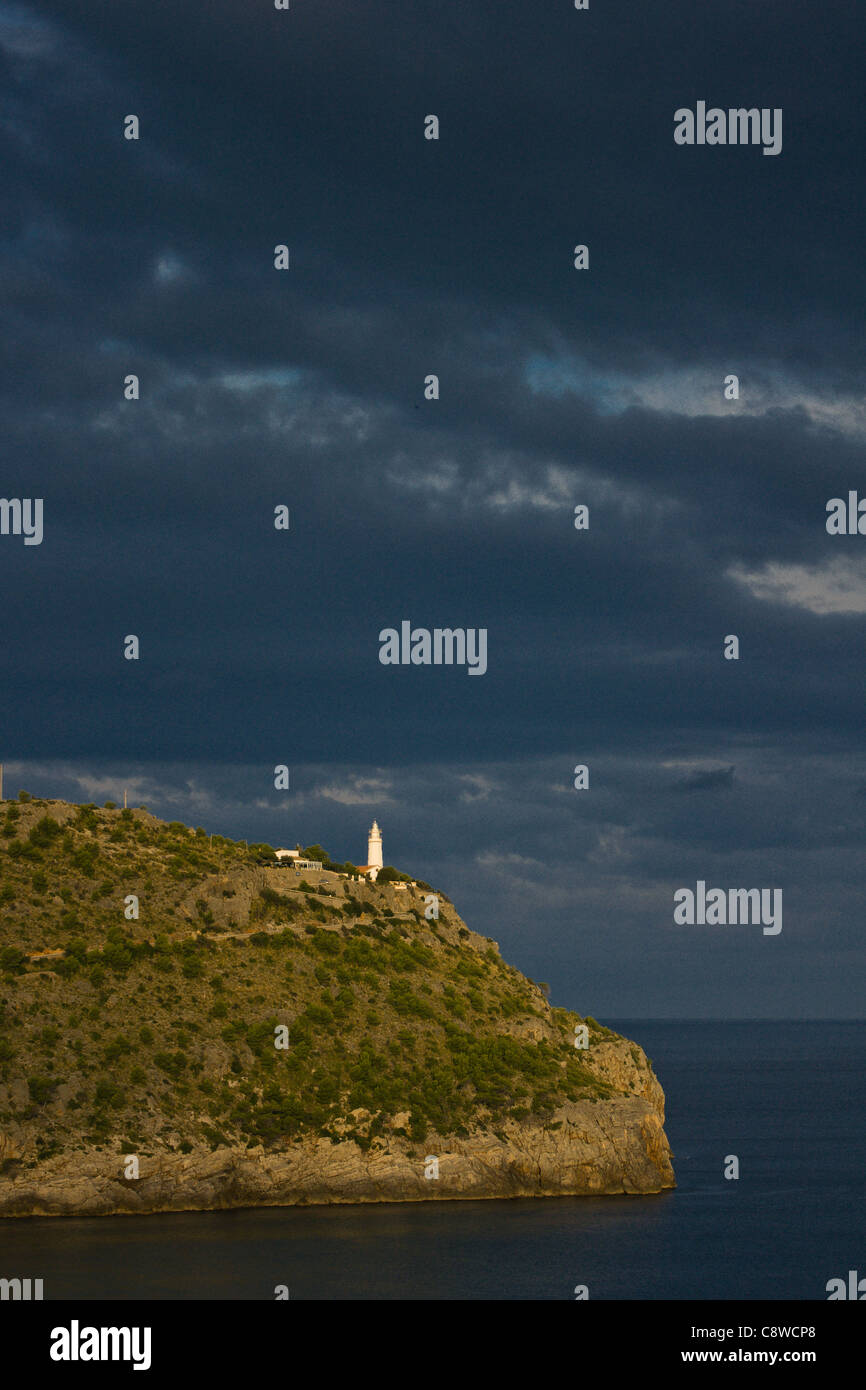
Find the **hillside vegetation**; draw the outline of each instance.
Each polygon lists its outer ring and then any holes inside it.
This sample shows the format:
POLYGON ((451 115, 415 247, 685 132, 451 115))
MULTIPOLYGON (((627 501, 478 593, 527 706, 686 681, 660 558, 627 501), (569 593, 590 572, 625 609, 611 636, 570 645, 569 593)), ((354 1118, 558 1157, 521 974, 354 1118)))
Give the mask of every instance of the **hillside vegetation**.
POLYGON ((588 1018, 590 1048, 574 1048, 575 1013, 549 1006, 540 988, 503 961, 494 942, 470 932, 441 893, 439 921, 425 919, 426 889, 356 881, 332 871, 317 873, 313 884, 290 869, 261 865, 262 849, 157 819, 148 812, 29 799, 0 805, 0 1181, 50 1158, 84 1149, 143 1155, 231 1147, 281 1148, 307 1135, 357 1144, 363 1152, 397 1141, 422 1156, 433 1136, 463 1136, 517 1122, 557 1127, 559 1108, 571 1101, 601 1102, 614 1095, 661 1093, 640 1049, 631 1046, 632 1070, 611 1069, 609 1043, 617 1036, 588 1018), (130 894, 138 899, 139 919, 127 919, 130 894))

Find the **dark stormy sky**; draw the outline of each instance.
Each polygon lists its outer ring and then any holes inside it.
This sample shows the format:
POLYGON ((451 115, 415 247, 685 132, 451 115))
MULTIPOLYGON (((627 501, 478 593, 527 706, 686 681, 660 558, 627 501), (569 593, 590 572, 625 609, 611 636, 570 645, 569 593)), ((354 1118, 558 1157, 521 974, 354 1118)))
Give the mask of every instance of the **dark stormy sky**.
POLYGON ((337 858, 363 859, 372 816, 383 826, 386 859, 431 881, 560 1003, 600 1016, 847 1017, 864 1014, 866 537, 826 535, 826 502, 865 487, 862 11, 843 0, 592 1, 586 13, 561 0, 294 0, 287 14, 263 0, 52 0, 0 8, 2 119, 2 496, 44 498, 44 543, 0 535, 0 740, 8 790, 101 801, 126 787, 158 814, 272 844, 323 842, 337 858), (379 630, 413 625, 488 628, 488 671, 379 665, 379 630), (696 104, 783 108, 783 149, 675 146, 673 112, 696 104), (700 879, 710 886, 783 889, 784 928, 675 926, 673 892, 700 879), (275 764, 291 766, 291 791, 273 790, 275 764), (574 764, 590 765, 590 791, 572 789, 574 764), (141 400, 122 399, 126 373, 141 376, 141 400), (440 375, 441 400, 424 401, 424 376, 440 375), (291 531, 274 531, 273 508, 291 507, 291 531), (122 659, 127 633, 141 637, 141 660, 122 659), (590 506, 590 531, 574 531, 575 504, 590 506), (573 269, 575 244, 590 246, 590 271, 573 269), (141 140, 123 140, 123 118, 139 115, 141 140), (739 374, 740 401, 723 400, 726 374, 739 374), (273 269, 276 244, 290 246, 291 270, 273 269), (722 659, 728 633, 740 636, 740 661, 722 659), (441 119, 439 142, 422 138, 426 114, 441 119))

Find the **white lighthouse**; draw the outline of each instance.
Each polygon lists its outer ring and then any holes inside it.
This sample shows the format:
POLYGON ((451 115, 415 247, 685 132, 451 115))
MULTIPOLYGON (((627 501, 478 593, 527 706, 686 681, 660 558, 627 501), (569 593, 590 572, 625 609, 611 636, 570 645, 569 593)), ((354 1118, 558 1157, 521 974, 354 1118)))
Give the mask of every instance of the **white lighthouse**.
POLYGON ((369 876, 375 880, 379 871, 383 866, 382 834, 375 819, 368 835, 368 844, 367 867, 371 870, 376 870, 369 876))

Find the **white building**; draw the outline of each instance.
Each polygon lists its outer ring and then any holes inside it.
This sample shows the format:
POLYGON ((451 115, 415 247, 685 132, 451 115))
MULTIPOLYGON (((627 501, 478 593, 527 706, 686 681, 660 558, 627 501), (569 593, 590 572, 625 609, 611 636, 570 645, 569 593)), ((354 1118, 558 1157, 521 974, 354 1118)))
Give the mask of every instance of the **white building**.
POLYGON ((375 819, 368 836, 368 867, 383 868, 383 856, 382 837, 381 832, 375 819))
MULTIPOLYGON (((375 819, 368 835, 367 863, 357 866, 360 872, 374 881, 384 865, 382 835, 375 819)), ((321 870, 322 865, 315 861, 309 861, 303 858, 301 846, 297 845, 295 849, 280 848, 275 851, 276 860, 293 865, 297 870, 316 869, 321 870)))
POLYGON ((295 849, 276 849, 275 854, 277 861, 301 871, 313 870, 322 871, 322 864, 316 860, 308 860, 302 856, 301 846, 297 845, 295 849))
POLYGON ((368 835, 368 844, 367 863, 358 868, 374 882, 383 866, 382 834, 375 819, 368 835))

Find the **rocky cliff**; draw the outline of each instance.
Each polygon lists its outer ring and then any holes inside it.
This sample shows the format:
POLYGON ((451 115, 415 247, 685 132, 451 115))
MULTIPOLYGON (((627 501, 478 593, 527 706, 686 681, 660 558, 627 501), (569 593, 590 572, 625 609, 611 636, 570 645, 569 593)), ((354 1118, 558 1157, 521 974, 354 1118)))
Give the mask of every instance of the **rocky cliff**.
POLYGON ((654 1192, 674 1185, 661 1088, 641 1048, 589 1019, 549 1005, 540 988, 502 960, 495 942, 469 931, 445 895, 408 883, 377 886, 325 869, 308 878, 255 862, 268 852, 157 820, 146 812, 29 801, 7 805, 0 839, 0 1215, 106 1214, 290 1204, 654 1192))

